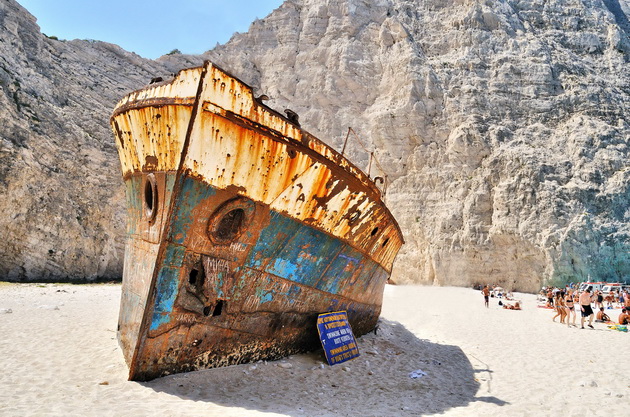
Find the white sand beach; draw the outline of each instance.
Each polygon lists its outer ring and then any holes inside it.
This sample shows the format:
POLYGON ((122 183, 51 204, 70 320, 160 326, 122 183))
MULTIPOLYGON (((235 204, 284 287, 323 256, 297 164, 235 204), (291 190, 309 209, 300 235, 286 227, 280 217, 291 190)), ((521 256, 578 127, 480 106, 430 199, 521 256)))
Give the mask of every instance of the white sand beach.
MULTIPOLYGON (((515 294, 524 303, 522 312, 502 309, 494 298, 486 310, 480 293, 471 289, 447 287, 387 286, 379 330, 358 339, 361 357, 343 364, 328 367, 321 351, 272 362, 263 362, 173 375, 145 383, 127 381, 127 368, 115 337, 121 285, 16 284, 0 283, 0 416, 278 416, 410 416, 425 415, 464 416, 623 416, 630 410, 630 334, 607 329, 605 324, 595 323, 595 330, 572 328, 551 321, 554 311, 538 308, 535 295, 515 294), (409 378, 410 373, 419 370, 426 374, 416 379, 409 378)), ((618 309, 606 312, 616 320, 618 309)))

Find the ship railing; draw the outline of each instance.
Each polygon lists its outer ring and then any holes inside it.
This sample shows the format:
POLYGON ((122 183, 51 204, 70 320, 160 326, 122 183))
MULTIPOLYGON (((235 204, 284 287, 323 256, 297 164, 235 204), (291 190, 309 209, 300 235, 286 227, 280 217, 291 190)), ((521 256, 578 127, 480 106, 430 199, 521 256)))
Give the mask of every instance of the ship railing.
POLYGON ((369 151, 363 143, 357 133, 350 126, 349 128, 341 151, 341 155, 344 156, 344 155, 351 132, 365 152, 369 154, 369 161, 367 171, 367 175, 375 184, 380 191, 384 201, 388 184, 388 177, 385 171, 380 163, 376 157, 373 151, 369 151), (382 176, 375 176, 373 179, 371 176, 371 171, 373 162, 376 165, 382 174, 382 176))

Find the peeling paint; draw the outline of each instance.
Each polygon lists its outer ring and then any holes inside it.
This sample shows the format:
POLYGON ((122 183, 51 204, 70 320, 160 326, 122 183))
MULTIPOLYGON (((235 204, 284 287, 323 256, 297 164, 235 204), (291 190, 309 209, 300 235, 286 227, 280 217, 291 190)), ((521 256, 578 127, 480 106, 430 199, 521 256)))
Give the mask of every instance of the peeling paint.
POLYGON ((130 368, 130 379, 147 380, 164 374, 262 359, 272 359, 318 346, 315 322, 318 313, 345 309, 357 336, 373 329, 380 312, 383 289, 402 241, 402 234, 372 180, 334 150, 290 120, 253 99, 251 88, 208 62, 204 67, 180 71, 171 82, 155 83, 120 100, 111 119, 126 187, 128 212, 128 233, 121 305, 119 339, 130 368))

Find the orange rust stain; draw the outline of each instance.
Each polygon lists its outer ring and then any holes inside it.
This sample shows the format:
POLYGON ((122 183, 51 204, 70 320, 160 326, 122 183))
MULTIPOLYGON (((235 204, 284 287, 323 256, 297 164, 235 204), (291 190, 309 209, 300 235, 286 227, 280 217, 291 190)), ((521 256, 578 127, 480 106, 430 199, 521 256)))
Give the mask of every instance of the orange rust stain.
MULTIPOLYGON (((255 103, 248 87, 209 64, 205 89, 202 93, 203 109, 195 123, 201 127, 196 140, 208 141, 208 131, 212 144, 201 147, 199 155, 189 156, 192 169, 210 183, 224 187, 234 182, 248 195, 256 200, 275 203, 281 211, 308 221, 334 234, 355 241, 392 259, 403 240, 396 227, 385 229, 383 225, 392 222, 391 216, 379 207, 378 192, 369 179, 339 154, 319 140, 297 128, 278 115, 255 103), (228 111, 250 120, 246 123, 259 123, 299 143, 295 146, 246 128, 224 119, 228 111), (313 149, 347 171, 332 181, 332 171, 324 165, 311 169, 316 161, 299 146, 313 149), (295 181, 309 181, 312 185, 308 191, 296 194, 289 189, 295 181), (362 211, 361 217, 353 226, 348 223, 346 213, 358 209, 362 211), (350 188, 366 188, 363 192, 350 194, 347 199, 335 197, 347 195, 350 188), (381 250, 381 242, 391 233, 390 242, 381 250), (381 232, 373 236, 369 235, 376 224, 381 232), (354 174, 360 183, 347 181, 354 174), (290 149, 295 151, 295 156, 289 154, 290 149)), ((147 156, 155 156, 159 167, 176 167, 191 113, 190 101, 195 92, 201 70, 197 69, 177 75, 188 85, 189 96, 179 93, 178 87, 171 86, 150 90, 122 101, 123 106, 132 105, 135 99, 150 100, 153 94, 164 94, 171 97, 173 104, 150 107, 145 111, 130 109, 114 116, 118 126, 115 132, 121 141, 121 163, 124 173, 141 169, 140 161, 148 167, 147 156), (140 125, 142 129, 131 128, 140 125)))

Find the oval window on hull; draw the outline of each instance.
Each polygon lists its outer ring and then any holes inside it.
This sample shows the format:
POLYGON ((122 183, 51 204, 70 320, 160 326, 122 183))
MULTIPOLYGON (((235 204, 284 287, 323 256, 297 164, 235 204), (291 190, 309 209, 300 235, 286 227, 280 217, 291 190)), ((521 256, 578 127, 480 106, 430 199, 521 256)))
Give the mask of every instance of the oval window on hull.
POLYGON ((207 235, 214 244, 225 245, 236 241, 249 226, 253 219, 255 211, 255 204, 253 201, 239 197, 225 203, 215 211, 208 221, 207 235))
POLYGON ((145 214, 149 222, 152 222, 155 218, 157 210, 158 195, 156 182, 154 174, 150 174, 145 178, 144 191, 144 206, 145 214))
POLYGON ((217 226, 215 233, 217 237, 221 240, 232 240, 238 235, 245 216, 244 210, 242 208, 238 208, 230 211, 221 218, 217 226))

